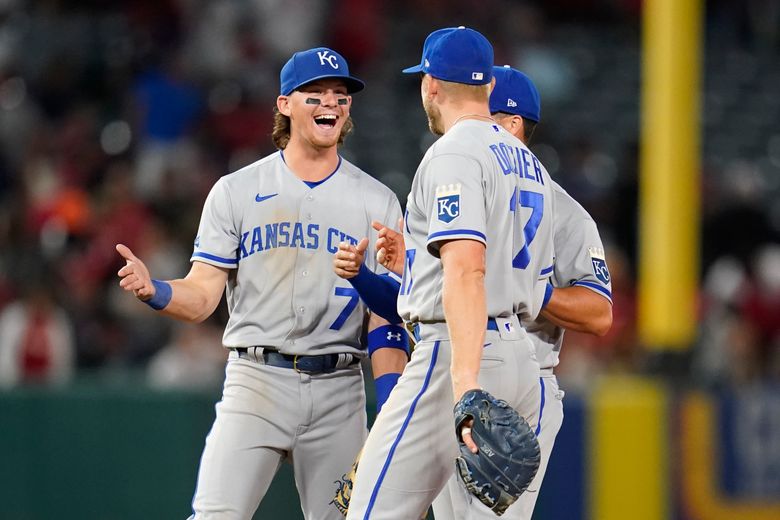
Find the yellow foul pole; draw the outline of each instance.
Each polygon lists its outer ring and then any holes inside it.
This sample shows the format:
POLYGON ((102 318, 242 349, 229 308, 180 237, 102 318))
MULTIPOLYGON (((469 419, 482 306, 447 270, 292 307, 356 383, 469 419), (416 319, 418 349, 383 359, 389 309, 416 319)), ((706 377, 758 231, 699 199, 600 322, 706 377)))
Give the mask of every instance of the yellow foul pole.
POLYGON ((694 339, 696 330, 695 307, 699 263, 700 107, 702 21, 703 17, 702 0, 644 0, 643 41, 640 185, 639 332, 642 343, 653 349, 678 351, 689 348, 694 339))

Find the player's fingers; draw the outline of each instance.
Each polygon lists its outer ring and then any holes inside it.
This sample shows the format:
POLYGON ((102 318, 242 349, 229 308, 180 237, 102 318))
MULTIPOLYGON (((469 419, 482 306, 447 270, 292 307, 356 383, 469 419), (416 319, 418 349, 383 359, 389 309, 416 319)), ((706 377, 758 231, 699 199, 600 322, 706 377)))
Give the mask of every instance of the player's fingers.
POLYGON ((137 280, 133 280, 135 281, 125 283, 123 287, 124 291, 131 291, 135 294, 138 295, 137 293, 144 288, 144 284, 137 280))
POLYGON ((461 430, 461 434, 463 441, 467 446, 472 453, 476 454, 478 451, 478 447, 474 441, 471 433, 472 431, 470 427, 463 427, 461 430))
POLYGON ((132 274, 131 276, 127 276, 121 279, 119 283, 120 287, 126 290, 131 290, 129 286, 134 280, 135 279, 131 279, 132 274))
POLYGON ((384 237, 379 237, 375 243, 375 248, 378 252, 379 249, 386 249, 390 247, 392 247, 392 242, 388 240, 388 239, 384 237))
POLYGON ((336 267, 334 270, 335 274, 340 277, 346 279, 352 278, 353 277, 357 275, 356 271, 351 271, 336 267))
POLYGON ((372 228, 381 233, 384 229, 388 229, 387 228, 383 223, 376 221, 372 221, 372 228))
POLYGON ((149 296, 151 295, 151 290, 147 286, 142 280, 136 280, 128 285, 128 289, 132 290, 137 293, 140 297, 149 296))
POLYGON ((350 250, 346 249, 340 249, 335 253, 334 254, 334 261, 337 260, 348 260, 353 253, 350 250))
POLYGON ((334 267, 343 269, 352 270, 357 270, 359 267, 356 262, 352 259, 346 258, 334 258, 334 267))
POLYGON ((377 262, 382 265, 385 265, 386 257, 386 252, 385 248, 379 248, 381 249, 377 249, 376 258, 377 262))
POLYGON ((123 244, 116 244, 115 248, 120 255, 125 259, 129 261, 137 261, 137 258, 128 247, 123 244))
POLYGON ((343 251, 348 252, 353 250, 353 246, 348 242, 344 241, 340 241, 338 245, 338 251, 343 251))
POLYGON ((364 253, 368 246, 369 241, 367 237, 362 238, 356 247, 356 251, 360 254, 362 255, 364 253))

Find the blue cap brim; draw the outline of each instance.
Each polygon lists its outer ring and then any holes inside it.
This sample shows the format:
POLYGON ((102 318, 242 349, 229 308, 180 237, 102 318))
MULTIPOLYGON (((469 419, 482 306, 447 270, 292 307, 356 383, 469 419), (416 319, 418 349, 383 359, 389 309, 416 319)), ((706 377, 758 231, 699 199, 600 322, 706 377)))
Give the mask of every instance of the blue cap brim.
POLYGON ((424 72, 423 67, 421 64, 419 64, 402 70, 403 73, 411 74, 412 73, 420 73, 424 72))

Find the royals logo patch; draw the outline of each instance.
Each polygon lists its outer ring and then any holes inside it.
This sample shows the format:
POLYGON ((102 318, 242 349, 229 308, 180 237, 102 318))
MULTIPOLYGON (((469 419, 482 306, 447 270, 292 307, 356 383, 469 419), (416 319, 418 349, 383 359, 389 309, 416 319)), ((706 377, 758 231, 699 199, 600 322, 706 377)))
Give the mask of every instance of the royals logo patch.
POLYGON ((609 284, 611 279, 606 262, 604 250, 602 248, 590 247, 588 251, 590 255, 593 268, 594 274, 598 280, 605 284, 609 284))
POLYGON ((449 223, 460 215, 460 206, 461 184, 454 184, 444 185, 436 187, 436 197, 437 219, 445 223, 449 223))

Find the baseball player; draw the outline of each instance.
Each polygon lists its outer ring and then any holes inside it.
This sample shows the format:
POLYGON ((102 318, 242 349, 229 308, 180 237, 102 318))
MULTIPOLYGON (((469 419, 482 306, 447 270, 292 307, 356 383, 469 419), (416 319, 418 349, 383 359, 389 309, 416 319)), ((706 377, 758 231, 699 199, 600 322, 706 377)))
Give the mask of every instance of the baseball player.
MULTIPOLYGON (((338 147, 350 129, 351 94, 363 90, 364 83, 350 74, 346 60, 332 49, 316 48, 294 54, 281 70, 273 136, 278 151, 217 181, 206 200, 191 259, 192 267, 186 278, 168 281, 152 280, 144 264, 124 244, 116 247, 127 263, 119 272, 120 286, 165 315, 188 321, 202 321, 214 311, 225 289, 230 314, 222 344, 230 350, 222 399, 216 406, 216 420, 206 440, 193 501, 194 519, 251 519, 282 461, 291 461, 305 519, 334 520, 342 516, 331 503, 334 483, 354 459, 367 433, 364 390, 360 361, 367 353, 359 340, 366 312, 353 287, 332 273, 332 256, 341 241, 358 244, 356 237, 370 236, 372 219, 398 220, 401 208, 393 192, 338 155, 338 147)), ((374 326, 388 326, 373 319, 374 326)))
MULTIPOLYGON (((541 371, 539 382, 541 401, 536 431, 542 457, 539 469, 527 491, 502 516, 511 520, 530 520, 556 437, 563 420, 563 393, 552 370, 557 365, 565 329, 601 335, 606 334, 612 323, 612 308, 610 276, 605 259, 603 246, 595 223, 588 213, 558 184, 551 181, 555 202, 555 212, 553 221, 555 261, 550 283, 543 285, 545 294, 541 314, 536 320, 524 324, 535 347, 541 371)), ((506 66, 494 68, 495 86, 490 98, 490 111, 494 118, 508 131, 528 145, 540 117, 540 101, 538 91, 529 77, 518 70, 506 66)), ((458 478, 452 477, 433 505, 437 520, 492 519, 495 515, 467 492, 458 478)))
POLYGON ((552 272, 552 191, 548 173, 524 144, 497 124, 490 115, 488 102, 492 81, 493 48, 483 34, 463 27, 435 30, 425 41, 421 63, 403 72, 422 73, 421 95, 431 131, 442 136, 426 153, 414 177, 408 200, 404 229, 406 244, 403 275, 398 296, 398 313, 413 328, 418 344, 369 435, 358 468, 347 519, 377 519, 420 518, 450 477, 458 451, 456 434, 476 453, 467 422, 456 433, 451 406, 468 390, 482 387, 511 404, 531 424, 536 424, 540 401, 538 387, 539 369, 532 344, 517 317, 535 320, 543 299, 533 290, 542 273, 552 272))

